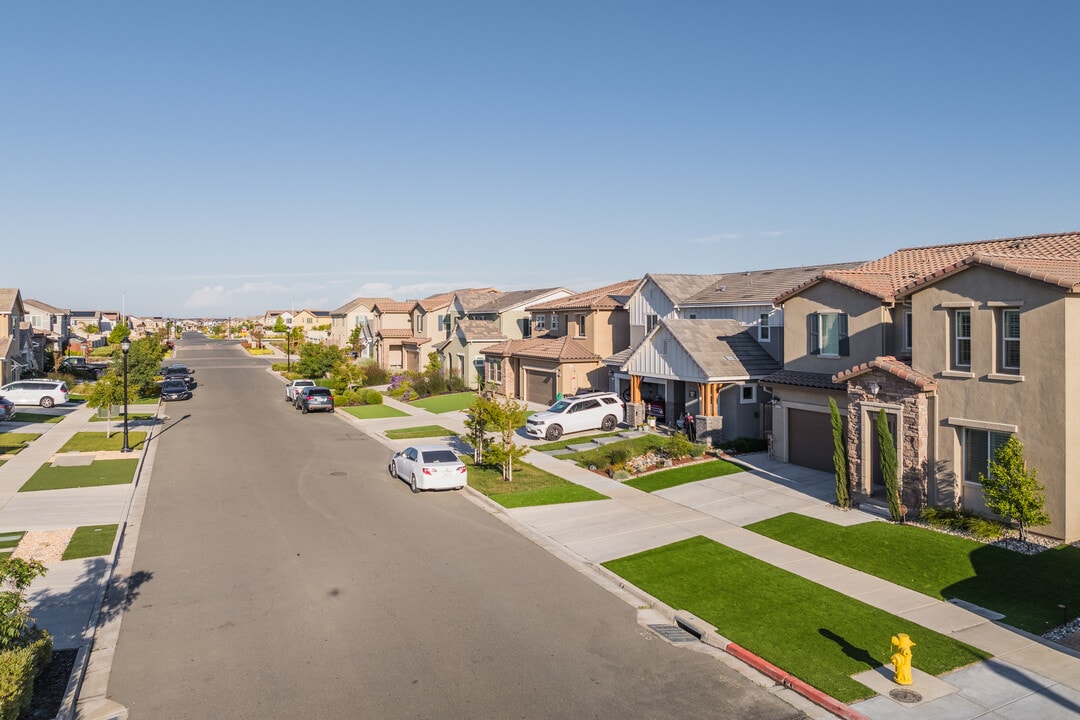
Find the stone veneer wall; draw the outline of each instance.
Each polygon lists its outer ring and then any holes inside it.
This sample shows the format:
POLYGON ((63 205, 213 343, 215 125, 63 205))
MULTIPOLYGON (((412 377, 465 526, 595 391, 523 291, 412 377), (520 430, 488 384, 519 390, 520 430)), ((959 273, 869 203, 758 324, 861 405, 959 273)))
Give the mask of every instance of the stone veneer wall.
MULTIPOLYGON (((926 393, 888 373, 872 371, 848 383, 848 399, 847 446, 849 466, 849 482, 853 494, 865 496, 862 491, 862 458, 859 450, 863 447, 864 402, 886 405, 886 413, 899 414, 897 430, 901 437, 898 451, 901 503, 911 510, 917 510, 926 506, 928 489, 927 470, 928 446, 928 399, 926 393), (873 395, 868 388, 872 380, 879 384, 877 396, 873 395)), ((875 432, 877 408, 873 408, 867 427, 868 432, 875 432)))
POLYGON ((703 442, 712 447, 718 446, 722 439, 723 421, 723 416, 706 416, 696 415, 694 418, 694 424, 697 442, 703 442))

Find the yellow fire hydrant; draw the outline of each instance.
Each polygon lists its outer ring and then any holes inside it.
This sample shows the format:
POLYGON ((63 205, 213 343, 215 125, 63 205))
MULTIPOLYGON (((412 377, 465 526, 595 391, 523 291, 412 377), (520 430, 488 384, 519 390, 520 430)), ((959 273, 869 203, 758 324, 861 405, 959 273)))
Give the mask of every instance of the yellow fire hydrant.
POLYGON ((894 680, 897 684, 909 686, 912 682, 912 674, 911 670, 912 656, 911 648, 916 645, 907 634, 899 633, 891 638, 892 650, 891 662, 895 669, 894 680))

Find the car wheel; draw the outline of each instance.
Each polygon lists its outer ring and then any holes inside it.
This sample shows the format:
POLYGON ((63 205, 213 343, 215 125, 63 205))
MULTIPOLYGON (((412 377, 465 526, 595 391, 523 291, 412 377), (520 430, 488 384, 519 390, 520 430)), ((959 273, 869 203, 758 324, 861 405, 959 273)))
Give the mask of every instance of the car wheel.
POLYGON ((309 410, 308 406, 306 404, 302 404, 301 408, 302 414, 308 414, 309 410))
POLYGON ((617 418, 611 415, 607 415, 603 420, 601 427, 604 432, 609 432, 615 428, 617 424, 617 418))
POLYGON ((52 408, 55 402, 52 397, 47 396, 40 399, 40 406, 44 408, 52 408))
POLYGON ((394 461, 390 461, 388 465, 388 470, 391 476, 397 478, 398 476, 396 469, 396 465, 394 461))
POLYGON ((335 412, 335 408, 331 407, 329 410, 330 413, 334 413, 335 412))
POLYGON ((557 441, 562 435, 563 431, 560 425, 551 425, 547 430, 545 436, 547 440, 552 441, 557 441))
POLYGON ((413 493, 419 493, 420 489, 418 488, 415 475, 412 475, 410 479, 410 488, 413 493))

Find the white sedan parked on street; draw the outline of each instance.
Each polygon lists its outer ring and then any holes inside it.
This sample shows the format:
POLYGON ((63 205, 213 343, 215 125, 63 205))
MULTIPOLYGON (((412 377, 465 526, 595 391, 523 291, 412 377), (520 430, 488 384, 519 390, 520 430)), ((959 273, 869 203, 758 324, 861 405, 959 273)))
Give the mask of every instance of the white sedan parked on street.
POLYGON ((424 445, 407 448, 393 455, 389 463, 389 471, 392 476, 408 481, 414 493, 424 490, 447 489, 460 489, 467 484, 467 467, 450 447, 443 445, 424 445))

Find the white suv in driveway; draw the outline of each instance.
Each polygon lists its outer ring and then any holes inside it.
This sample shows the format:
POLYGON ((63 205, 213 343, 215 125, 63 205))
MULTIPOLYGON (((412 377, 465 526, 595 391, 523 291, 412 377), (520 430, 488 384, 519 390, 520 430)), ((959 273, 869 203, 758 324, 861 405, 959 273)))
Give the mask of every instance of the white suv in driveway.
POLYGON ((46 379, 16 381, 0 387, 0 396, 5 397, 17 405, 39 405, 44 408, 50 408, 57 404, 62 404, 68 402, 68 390, 66 382, 46 379))
POLYGON ((625 404, 615 392, 592 392, 562 399, 545 411, 533 414, 527 419, 525 429, 528 435, 553 441, 557 440, 565 433, 599 429, 608 432, 614 429, 625 418, 625 404))

